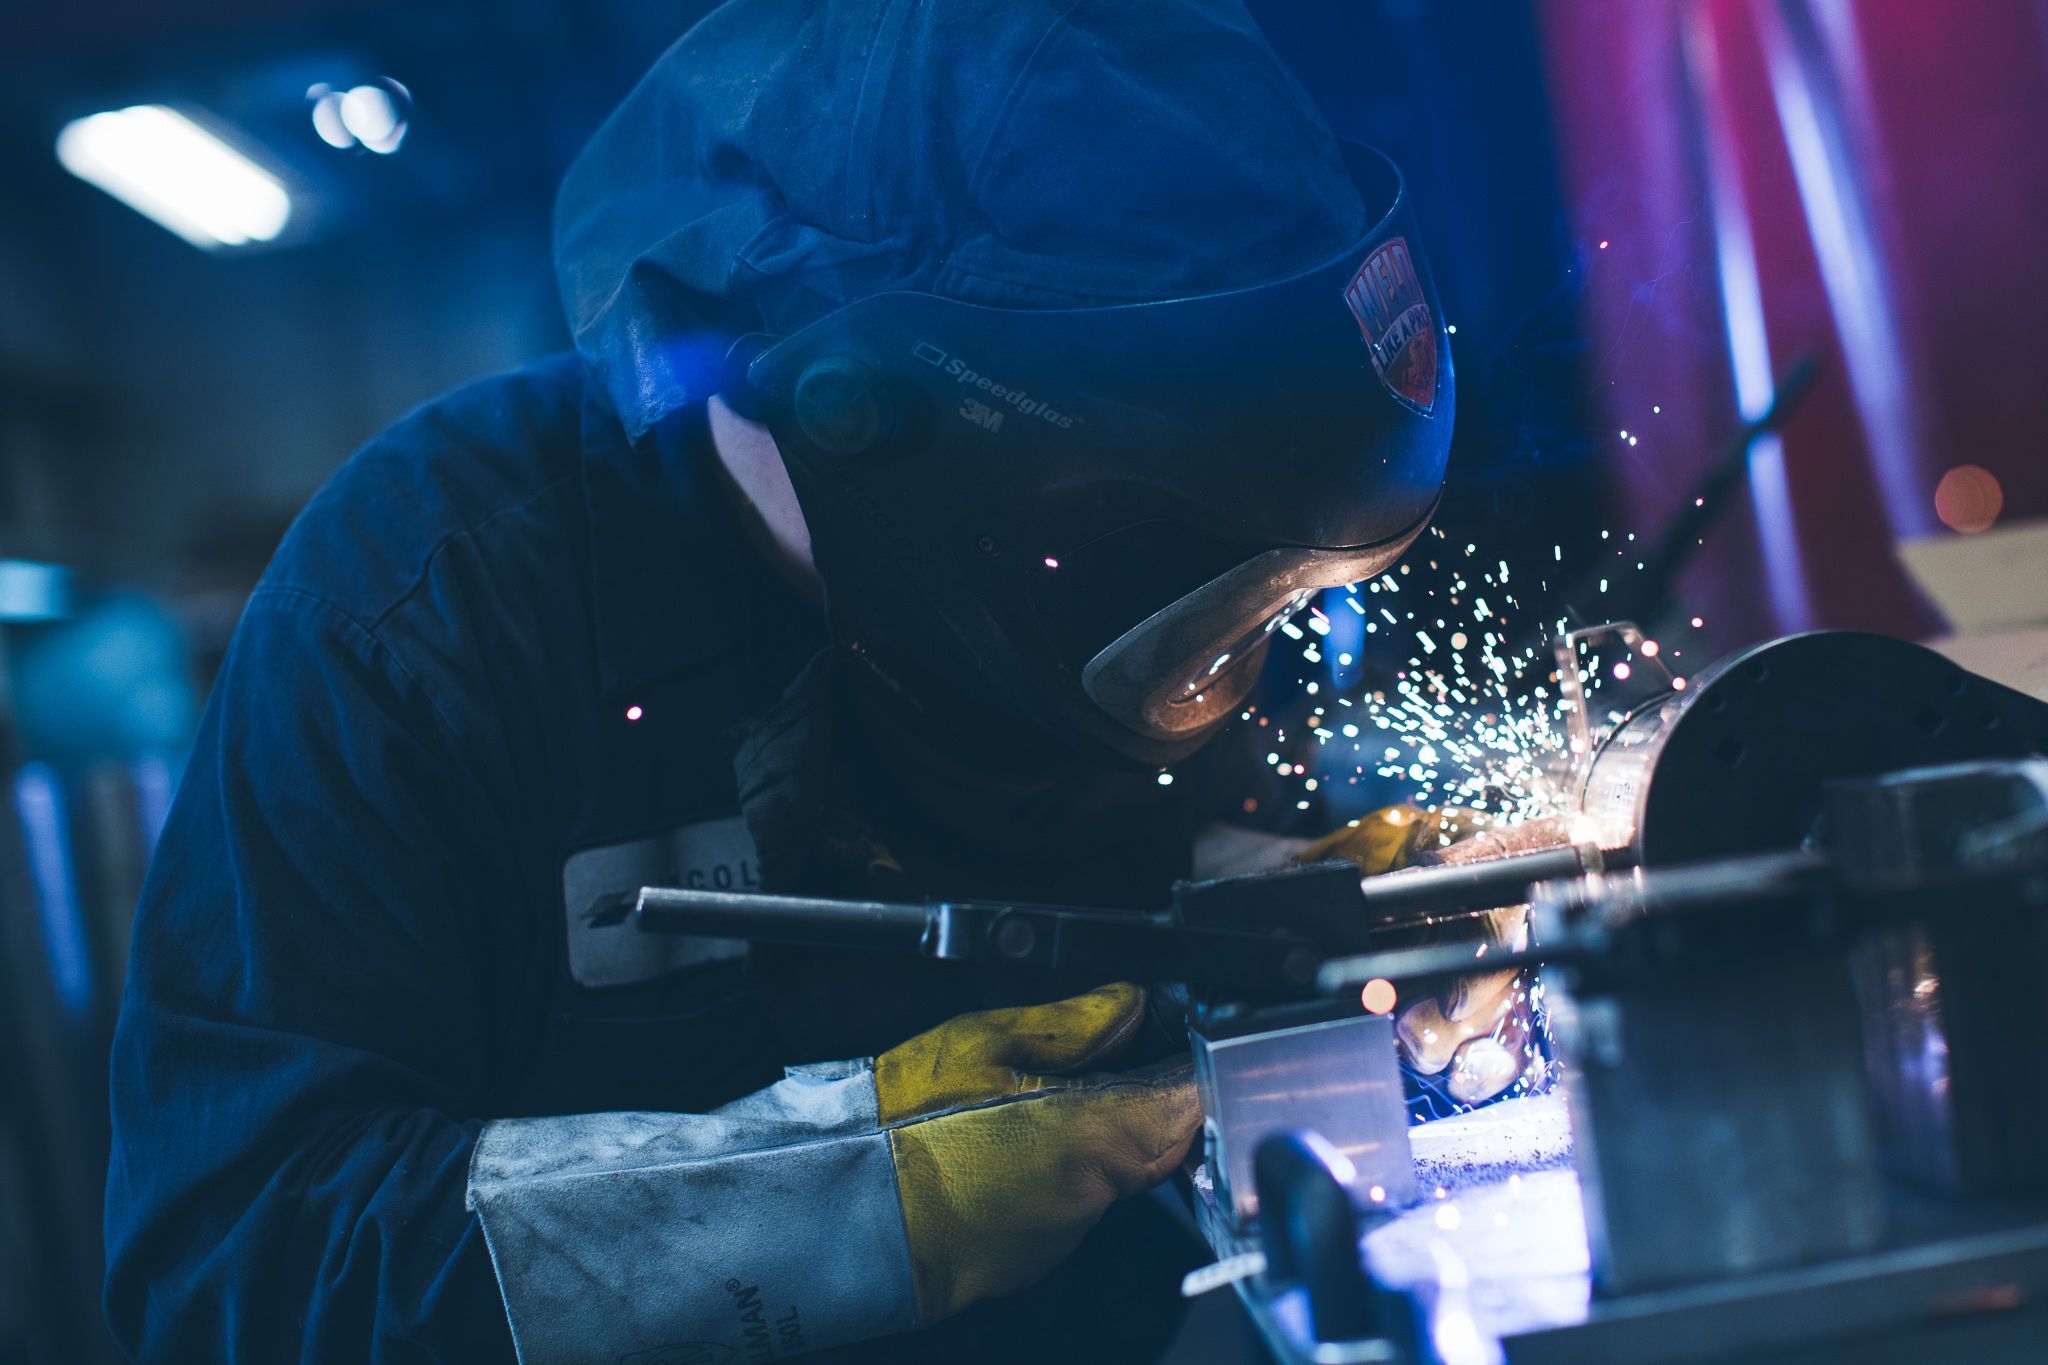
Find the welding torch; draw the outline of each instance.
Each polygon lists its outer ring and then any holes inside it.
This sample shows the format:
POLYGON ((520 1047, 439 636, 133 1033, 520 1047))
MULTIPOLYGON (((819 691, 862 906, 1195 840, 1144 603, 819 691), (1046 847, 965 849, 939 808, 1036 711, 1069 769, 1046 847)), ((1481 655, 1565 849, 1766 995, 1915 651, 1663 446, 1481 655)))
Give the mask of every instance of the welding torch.
POLYGON ((1629 852, 1560 842, 1561 823, 1540 822, 1494 829, 1440 851, 1432 864, 1363 879, 1349 862, 1334 862, 1176 885, 1172 909, 1160 913, 988 900, 895 902, 720 891, 702 888, 652 887, 600 898, 589 914, 594 927, 631 924, 641 931, 910 953, 938 960, 991 963, 1100 978, 1166 979, 1221 992, 1299 997, 1317 993, 1319 972, 1334 955, 1368 952, 1391 930, 1524 902, 1536 882, 1629 864, 1629 852))

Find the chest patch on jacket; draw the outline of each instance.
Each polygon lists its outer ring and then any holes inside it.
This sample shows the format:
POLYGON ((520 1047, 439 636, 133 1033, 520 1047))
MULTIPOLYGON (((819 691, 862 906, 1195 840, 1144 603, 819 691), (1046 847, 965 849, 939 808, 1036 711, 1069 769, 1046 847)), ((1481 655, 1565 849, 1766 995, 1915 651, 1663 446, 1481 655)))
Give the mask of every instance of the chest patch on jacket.
POLYGON ((685 825, 664 833, 579 851, 565 861, 562 874, 569 966, 573 980, 586 987, 618 986, 646 981, 686 967, 745 955, 746 945, 740 940, 643 933, 631 923, 602 927, 592 924, 592 909, 598 898, 655 884, 737 891, 759 890, 757 849, 741 816, 685 825))

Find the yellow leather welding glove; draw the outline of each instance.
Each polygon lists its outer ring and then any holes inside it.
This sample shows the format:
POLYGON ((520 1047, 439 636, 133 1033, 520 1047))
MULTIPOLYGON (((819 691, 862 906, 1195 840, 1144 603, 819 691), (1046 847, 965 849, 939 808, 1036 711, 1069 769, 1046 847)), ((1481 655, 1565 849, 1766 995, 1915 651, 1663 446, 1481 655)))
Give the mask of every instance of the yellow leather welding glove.
POLYGON ((707 1114, 608 1113, 498 1120, 484 1125, 470 1163, 468 1204, 479 1215, 521 1359, 613 1365, 664 1342, 690 1342, 725 1359, 776 1359, 931 1324, 979 1300, 1028 1288, 1068 1255, 1114 1201, 1158 1182, 1182 1159, 1201 1121, 1190 1073, 1123 1077, 1093 1072, 1131 1039, 1144 1019, 1144 991, 1124 983, 1051 1004, 960 1016, 876 1058, 791 1067, 783 1080, 707 1114))
POLYGON ((1078 1075, 1122 1049, 1144 1021, 1144 990, 1123 982, 1056 1003, 967 1015, 944 1024, 876 1058, 874 1075, 879 1117, 888 1129, 921 1318, 938 1321, 981 1299, 1014 1293, 1038 1281, 1071 1252, 1113 1201, 1155 1185, 1181 1161, 1201 1123, 1199 1104, 1187 1069, 1152 1079, 1078 1075))
MULTIPOLYGON (((1401 1004, 1396 1015, 1396 1038, 1403 1057, 1418 1074, 1442 1078, 1445 1091, 1460 1104, 1476 1104, 1500 1095, 1522 1078, 1535 1056, 1534 1011, 1527 972, 1512 970, 1457 977, 1446 989, 1401 1004)), ((1483 820, 1464 810, 1428 812, 1406 805, 1383 808, 1322 837, 1297 856, 1300 863, 1348 859, 1368 877, 1405 868, 1426 852, 1457 841, 1483 827, 1483 820)), ((1430 924, 1417 940, 1469 939, 1480 957, 1489 945, 1514 950, 1526 942, 1526 908, 1518 905, 1430 924)))
POLYGON ((1444 845, 1467 831, 1468 818, 1462 811, 1430 812, 1409 805, 1384 807, 1325 834, 1295 856, 1299 864, 1345 859, 1356 864, 1364 875, 1371 876, 1405 868, 1426 850, 1444 845))

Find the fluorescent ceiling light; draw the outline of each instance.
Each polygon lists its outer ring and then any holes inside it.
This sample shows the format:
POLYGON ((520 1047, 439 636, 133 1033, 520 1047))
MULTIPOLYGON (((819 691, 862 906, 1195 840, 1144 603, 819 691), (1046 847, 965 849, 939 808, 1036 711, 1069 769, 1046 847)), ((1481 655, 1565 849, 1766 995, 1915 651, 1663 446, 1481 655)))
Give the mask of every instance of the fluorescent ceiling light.
POLYGON ((290 217, 290 196, 275 176, 179 112, 160 105, 141 105, 88 116, 66 125, 57 137, 56 152, 61 165, 198 247, 238 246, 274 239, 290 217))

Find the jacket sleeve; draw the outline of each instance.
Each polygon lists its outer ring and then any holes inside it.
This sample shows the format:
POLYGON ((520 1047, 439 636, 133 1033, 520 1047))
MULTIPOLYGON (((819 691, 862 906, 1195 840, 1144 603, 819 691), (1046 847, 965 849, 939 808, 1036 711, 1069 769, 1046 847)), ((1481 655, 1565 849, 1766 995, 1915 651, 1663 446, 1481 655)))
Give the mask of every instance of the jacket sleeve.
POLYGON ((365 628, 317 598, 270 587, 253 597, 219 679, 141 900, 112 1062, 113 1147, 107 1197, 107 1315, 120 1343, 140 1361, 483 1361, 513 1358, 507 1323, 479 1223, 465 1205, 465 1181, 478 1130, 471 1099, 490 1062, 487 976, 493 929, 478 919, 516 904, 488 881, 509 847, 485 785, 459 762, 435 704, 365 628))

